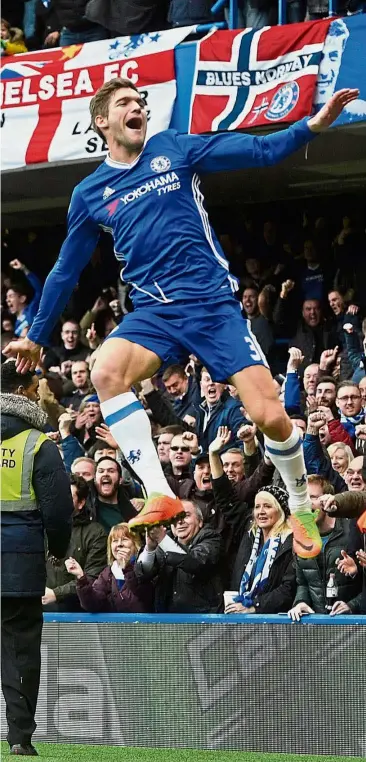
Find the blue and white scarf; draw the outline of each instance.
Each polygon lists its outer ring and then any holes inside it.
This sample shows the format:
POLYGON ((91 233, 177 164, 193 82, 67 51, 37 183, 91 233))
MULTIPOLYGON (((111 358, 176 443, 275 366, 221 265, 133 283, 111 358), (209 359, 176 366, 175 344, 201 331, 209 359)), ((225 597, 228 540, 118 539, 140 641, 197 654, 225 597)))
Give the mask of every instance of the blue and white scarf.
POLYGON ((342 413, 340 420, 343 426, 346 430, 349 435, 354 439, 355 437, 355 427, 359 424, 364 422, 365 415, 364 411, 362 411, 354 416, 346 416, 342 413))
POLYGON ((111 566, 111 571, 116 580, 117 586, 119 590, 121 590, 125 583, 125 578, 124 573, 122 569, 119 565, 116 560, 115 560, 111 566))
POLYGON ((253 606, 254 599, 261 591, 267 582, 272 565, 277 553, 281 540, 280 536, 273 537, 269 538, 260 551, 259 549, 262 532, 260 528, 257 528, 251 555, 247 564, 241 580, 239 595, 235 597, 234 602, 240 602, 244 606, 248 608, 253 606), (249 585, 253 573, 254 577, 250 590, 249 585))

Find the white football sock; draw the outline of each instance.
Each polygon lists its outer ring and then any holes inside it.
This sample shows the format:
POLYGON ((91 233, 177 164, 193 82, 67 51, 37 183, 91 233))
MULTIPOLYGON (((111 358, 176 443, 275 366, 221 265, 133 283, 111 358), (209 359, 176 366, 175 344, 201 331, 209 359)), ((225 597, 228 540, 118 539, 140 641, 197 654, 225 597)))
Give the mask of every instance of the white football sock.
POLYGON ((148 496, 154 492, 176 498, 170 487, 163 472, 151 435, 151 426, 148 416, 143 407, 133 392, 127 392, 118 395, 102 403, 101 408, 104 420, 116 440, 126 459, 143 483, 148 496))
POLYGON ((289 438, 283 442, 277 442, 270 439, 266 436, 264 438, 266 451, 273 464, 278 470, 289 493, 289 506, 291 514, 301 510, 306 510, 311 511, 311 502, 308 495, 307 486, 307 477, 303 451, 303 446, 296 426, 294 426, 293 431, 289 438))

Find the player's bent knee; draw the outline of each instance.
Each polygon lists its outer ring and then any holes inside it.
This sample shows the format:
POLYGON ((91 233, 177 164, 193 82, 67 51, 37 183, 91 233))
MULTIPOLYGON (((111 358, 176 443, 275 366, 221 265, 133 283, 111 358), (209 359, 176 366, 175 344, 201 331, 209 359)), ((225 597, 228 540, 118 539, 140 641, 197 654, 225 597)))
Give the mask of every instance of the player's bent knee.
POLYGON ((124 392, 129 391, 131 384, 121 369, 116 370, 110 363, 102 363, 97 361, 94 366, 91 372, 91 380, 92 384, 100 396, 104 399, 124 392))
POLYGON ((277 430, 282 431, 282 429, 288 425, 288 417, 280 402, 276 402, 268 401, 267 403, 257 407, 254 415, 252 415, 253 420, 261 430, 265 432, 269 430, 277 430))

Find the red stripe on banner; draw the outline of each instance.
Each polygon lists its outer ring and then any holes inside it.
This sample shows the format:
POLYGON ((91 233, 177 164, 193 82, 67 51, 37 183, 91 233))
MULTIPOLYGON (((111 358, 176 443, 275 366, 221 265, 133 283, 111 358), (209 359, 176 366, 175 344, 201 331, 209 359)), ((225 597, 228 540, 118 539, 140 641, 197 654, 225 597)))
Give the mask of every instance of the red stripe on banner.
POLYGON ((52 140, 60 123, 62 115, 62 101, 57 101, 57 108, 50 109, 48 104, 43 104, 39 106, 38 123, 29 142, 25 157, 25 164, 31 164, 48 162, 48 154, 52 140))
POLYGON ((334 20, 330 18, 312 22, 299 23, 274 27, 264 32, 259 39, 258 48, 258 59, 263 60, 275 59, 279 56, 283 56, 293 51, 300 49, 305 45, 320 43, 324 41, 330 24, 334 20))
POLYGON ((190 132, 194 133, 205 132, 210 132, 212 129, 212 122, 225 108, 229 100, 229 96, 218 96, 212 97, 205 95, 196 95, 194 101, 194 109, 192 114, 192 118, 190 132))
POLYGON ((203 61, 207 60, 212 61, 216 60, 229 62, 231 58, 232 47, 232 43, 238 34, 238 30, 219 30, 210 35, 202 40, 200 44, 200 60, 203 61))

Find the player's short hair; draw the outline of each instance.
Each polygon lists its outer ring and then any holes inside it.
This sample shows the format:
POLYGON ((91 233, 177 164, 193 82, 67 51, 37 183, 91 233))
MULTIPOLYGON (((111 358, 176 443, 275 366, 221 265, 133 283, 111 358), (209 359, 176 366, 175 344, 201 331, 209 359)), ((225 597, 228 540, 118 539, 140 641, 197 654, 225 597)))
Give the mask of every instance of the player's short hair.
POLYGON ((97 134, 104 140, 105 136, 96 125, 95 120, 97 116, 108 117, 109 105, 112 95, 118 90, 122 88, 131 89, 139 93, 138 89, 128 78, 115 78, 103 84, 97 91, 91 100, 89 105, 92 127, 97 134))

